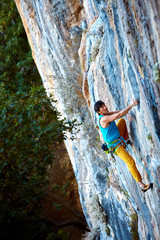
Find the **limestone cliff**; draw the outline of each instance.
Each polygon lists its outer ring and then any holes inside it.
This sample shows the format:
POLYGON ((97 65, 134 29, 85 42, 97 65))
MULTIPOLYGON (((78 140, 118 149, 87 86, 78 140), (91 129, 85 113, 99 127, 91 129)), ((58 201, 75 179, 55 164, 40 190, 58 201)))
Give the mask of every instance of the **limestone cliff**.
MULTIPOLYGON (((73 0, 15 0, 18 9, 22 19, 32 50, 34 59, 48 94, 52 93, 58 101, 57 107, 61 111, 63 116, 71 120, 76 119, 81 123, 80 130, 73 141, 69 139, 65 142, 76 177, 78 183, 81 205, 91 231, 89 238, 96 236, 96 239, 135 239, 134 225, 137 213, 138 219, 138 233, 140 239, 160 239, 160 189, 155 183, 153 189, 144 194, 140 190, 128 171, 124 163, 116 157, 116 162, 110 161, 108 156, 102 152, 101 147, 102 140, 97 125, 97 117, 94 112, 93 107, 96 100, 100 99, 106 102, 110 110, 116 110, 124 108, 133 98, 140 99, 140 105, 130 112, 136 120, 128 124, 131 139, 134 143, 133 149, 155 179, 160 184, 160 145, 159 141, 160 133, 160 100, 159 96, 160 84, 160 3, 155 0, 73 0)), ((146 182, 152 181, 149 176, 138 161, 137 163, 138 168, 146 182)))

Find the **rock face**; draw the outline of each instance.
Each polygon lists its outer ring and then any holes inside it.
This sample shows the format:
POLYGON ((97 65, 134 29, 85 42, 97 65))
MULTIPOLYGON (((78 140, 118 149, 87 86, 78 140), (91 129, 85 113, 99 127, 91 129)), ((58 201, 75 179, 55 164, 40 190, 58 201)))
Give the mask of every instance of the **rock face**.
MULTIPOLYGON (((135 227, 135 223, 138 215, 137 229, 140 239, 160 239, 160 189, 154 182, 154 188, 144 194, 140 190, 123 162, 115 156, 116 161, 109 161, 110 157, 101 151, 102 138, 97 127, 98 119, 93 108, 95 101, 100 99, 106 103, 110 110, 123 109, 134 98, 140 100, 140 105, 131 110, 130 114, 134 116, 135 120, 127 123, 131 139, 134 143, 133 150, 156 181, 160 185, 160 124, 159 120, 160 112, 160 100, 159 95, 160 71, 159 67, 160 59, 160 5, 159 1, 117 0, 15 0, 18 9, 22 19, 32 50, 34 59, 39 71, 48 94, 52 93, 58 101, 57 106, 63 116, 70 120, 76 119, 82 123, 79 127, 80 131, 76 133, 73 141, 69 139, 65 142, 76 177, 78 183, 81 205, 91 232, 86 239, 128 239, 137 239, 135 227)), ((138 168, 145 182, 153 181, 140 163, 135 159, 138 168)))

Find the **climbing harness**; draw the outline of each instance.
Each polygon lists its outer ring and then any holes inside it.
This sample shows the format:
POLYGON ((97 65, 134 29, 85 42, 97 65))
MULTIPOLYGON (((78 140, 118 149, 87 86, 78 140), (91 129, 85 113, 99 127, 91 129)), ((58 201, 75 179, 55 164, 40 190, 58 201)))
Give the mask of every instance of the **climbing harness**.
POLYGON ((110 143, 105 143, 102 145, 102 149, 106 152, 105 153, 109 154, 110 152, 113 157, 113 153, 115 153, 115 152, 119 147, 123 145, 124 146, 128 148, 132 153, 135 157, 140 163, 149 175, 157 185, 160 189, 160 185, 157 182, 152 176, 140 160, 133 151, 128 145, 125 140, 121 135, 119 138, 110 143), (110 146, 115 143, 118 143, 118 146, 117 145, 114 147, 110 146), (119 142, 121 143, 119 145, 118 141, 119 142))
POLYGON ((121 137, 118 138, 113 141, 108 143, 104 143, 102 146, 102 148, 105 152, 107 154, 111 153, 115 153, 115 150, 119 148, 121 145, 120 143, 122 142, 120 138, 121 137), (117 145, 113 147, 113 146, 116 142, 117 144, 117 145))

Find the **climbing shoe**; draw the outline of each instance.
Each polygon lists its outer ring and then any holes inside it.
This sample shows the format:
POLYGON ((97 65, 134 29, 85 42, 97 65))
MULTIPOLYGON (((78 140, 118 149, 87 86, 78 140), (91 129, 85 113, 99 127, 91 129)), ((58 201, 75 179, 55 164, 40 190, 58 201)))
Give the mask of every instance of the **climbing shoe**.
POLYGON ((153 187, 153 183, 149 183, 151 184, 145 185, 145 186, 141 188, 142 192, 146 192, 148 190, 153 187))

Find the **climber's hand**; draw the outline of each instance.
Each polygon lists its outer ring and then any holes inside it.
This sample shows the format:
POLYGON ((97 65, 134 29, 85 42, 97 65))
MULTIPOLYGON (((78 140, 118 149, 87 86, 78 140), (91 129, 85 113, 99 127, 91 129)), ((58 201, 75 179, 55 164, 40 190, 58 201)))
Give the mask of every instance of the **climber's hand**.
POLYGON ((131 105, 133 107, 139 104, 139 101, 137 100, 132 100, 131 105))
POLYGON ((129 114, 126 115, 128 121, 133 121, 134 120, 133 116, 132 116, 129 114))

